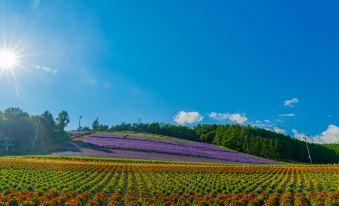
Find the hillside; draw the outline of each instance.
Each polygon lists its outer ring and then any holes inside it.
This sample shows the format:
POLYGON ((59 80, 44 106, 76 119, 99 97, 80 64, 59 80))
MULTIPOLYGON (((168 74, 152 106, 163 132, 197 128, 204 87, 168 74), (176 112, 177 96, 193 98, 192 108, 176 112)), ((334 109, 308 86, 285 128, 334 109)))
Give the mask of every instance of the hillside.
MULTIPOLYGON (((76 155, 90 154, 91 156, 128 157, 126 158, 143 157, 146 159, 173 160, 180 158, 186 161, 215 162, 254 162, 251 160, 238 160, 237 157, 233 158, 229 158, 223 153, 218 153, 221 148, 228 148, 223 152, 227 151, 238 152, 243 156, 250 157, 252 155, 271 160, 291 162, 309 162, 308 154, 306 148, 305 142, 280 134, 260 128, 241 125, 197 125, 194 127, 190 127, 179 125, 156 123, 121 124, 110 126, 101 124, 97 121, 92 126, 93 131, 99 133, 110 132, 122 134, 125 131, 133 131, 134 133, 124 133, 124 138, 110 137, 109 142, 100 140, 105 137, 91 137, 88 139, 82 138, 75 142, 64 130, 70 120, 67 112, 61 111, 55 119, 49 111, 44 112, 40 115, 31 115, 23 111, 19 108, 9 108, 0 113, 0 155, 49 154, 60 151, 81 153, 76 155), (193 147, 192 154, 186 151, 183 145, 179 145, 184 153, 180 154, 178 149, 172 146, 184 141, 192 141, 196 144, 205 145, 209 146, 212 154, 209 154, 201 148, 193 147), (178 138, 171 144, 163 142, 156 142, 153 140, 166 139, 164 136, 170 137, 169 140, 174 141, 174 137, 178 138), (141 135, 136 133, 146 133, 144 136, 151 139, 143 140, 130 138, 141 135), (158 144, 154 146, 160 150, 153 149, 149 151, 148 146, 152 144, 158 144), (147 147, 135 148, 145 142, 148 142, 147 147), (120 148, 111 148, 114 140, 114 145, 120 145, 120 148), (122 148, 124 151, 117 151, 122 148), (113 153, 110 149, 114 149, 113 153)), ((325 145, 308 143, 313 163, 339 163, 338 144, 333 144, 325 145)), ((85 131, 91 129, 87 127, 85 131)), ((228 156, 232 153, 228 152, 228 156)))
POLYGON ((339 144, 324 144, 321 146, 323 146, 330 149, 334 151, 338 154, 339 154, 339 144))
MULTIPOLYGON (((131 131, 142 132, 165 135, 176 137, 189 140, 204 142, 231 149, 241 152, 269 159, 283 161, 310 162, 306 148, 305 142, 299 140, 286 135, 273 132, 262 128, 254 127, 247 125, 215 125, 217 124, 198 125, 193 128, 179 125, 156 123, 142 123, 126 124, 124 123, 112 126, 108 131, 131 131)), ((327 146, 320 144, 308 143, 312 158, 314 163, 335 163, 339 162, 339 154, 334 151, 335 145, 327 146)), ((98 128, 103 130, 105 126, 98 128)))
POLYGON ((86 134, 79 137, 75 137, 72 143, 76 149, 53 153, 51 155, 72 156, 87 156, 104 157, 127 158, 139 159, 162 160, 174 161, 191 162, 229 163, 242 163, 265 164, 276 163, 278 162, 250 155, 243 154, 235 151, 223 148, 210 144, 157 135, 126 132, 122 133, 113 133, 95 132, 91 134, 86 134))

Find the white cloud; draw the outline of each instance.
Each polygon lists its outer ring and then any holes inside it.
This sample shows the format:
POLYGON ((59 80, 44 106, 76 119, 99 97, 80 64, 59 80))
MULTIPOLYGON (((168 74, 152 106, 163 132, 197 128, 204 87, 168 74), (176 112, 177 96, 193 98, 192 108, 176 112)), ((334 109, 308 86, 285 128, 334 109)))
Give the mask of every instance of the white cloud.
POLYGON ((286 130, 283 129, 277 126, 276 127, 276 123, 275 121, 267 120, 257 120, 254 122, 250 122, 249 124, 254 127, 258 127, 266 130, 271 131, 282 134, 287 134, 286 130))
POLYGON ((288 113, 284 114, 279 114, 280 117, 292 117, 297 116, 293 113, 288 113))
POLYGON ((290 107, 294 107, 297 102, 298 104, 299 100, 298 98, 291 98, 293 99, 289 99, 284 101, 283 100, 284 106, 290 107))
POLYGON ((294 135, 294 137, 300 140, 304 140, 303 138, 305 137, 307 141, 307 142, 320 143, 334 143, 338 144, 339 142, 339 127, 338 127, 335 125, 332 124, 328 126, 327 129, 318 135, 312 136, 308 136, 304 134, 306 133, 300 133, 295 129, 291 130, 294 135))
POLYGON ((195 122, 198 122, 203 120, 203 116, 198 112, 189 112, 181 111, 173 117, 174 121, 179 124, 181 125, 186 124, 191 124, 195 122))
POLYGON ((238 113, 221 113, 211 112, 209 115, 210 118, 214 120, 221 121, 230 120, 228 121, 235 122, 241 124, 247 121, 248 120, 246 116, 238 113))
POLYGON ((304 134, 306 133, 299 133, 296 129, 292 129, 292 132, 295 138, 301 140, 305 137, 305 138, 309 138, 304 134))
POLYGON ((226 113, 222 113, 210 112, 212 113, 208 114, 211 119, 219 121, 227 120, 228 119, 228 115, 230 114, 226 113))
POLYGON ((282 129, 278 127, 274 127, 273 130, 274 132, 282 134, 286 134, 286 130, 282 129))
POLYGON ((313 142, 318 143, 339 143, 339 127, 336 126, 336 125, 330 124, 327 129, 320 134, 316 136, 312 137, 313 141, 313 142))
POLYGON ((235 113, 237 114, 230 114, 229 119, 233 122, 240 123, 240 124, 245 122, 247 121, 247 117, 245 116, 239 115, 241 114, 235 113))
MULTIPOLYGON (((249 124, 254 127, 264 128, 264 129, 272 128, 274 127, 272 122, 269 120, 263 120, 265 121, 259 120, 254 121, 256 122, 250 122, 249 124)), ((270 130, 272 129, 268 129, 270 130)))

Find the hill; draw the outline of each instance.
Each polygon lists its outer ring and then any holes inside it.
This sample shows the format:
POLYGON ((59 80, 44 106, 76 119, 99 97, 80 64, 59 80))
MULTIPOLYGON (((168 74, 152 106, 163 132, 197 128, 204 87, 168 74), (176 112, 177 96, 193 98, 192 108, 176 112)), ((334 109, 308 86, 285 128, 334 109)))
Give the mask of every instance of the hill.
MULTIPOLYGON (((184 126, 158 123, 157 123, 120 124, 112 126, 108 131, 131 131, 151 133, 171 136, 191 140, 209 143, 238 151, 243 153, 247 153, 265 158, 281 161, 286 161, 309 162, 308 154, 306 148, 305 142, 299 140, 286 135, 273 132, 268 130, 247 125, 198 125, 192 128, 184 126)), ((308 143, 312 158, 314 163, 335 163, 339 162, 339 154, 332 149, 336 146, 327 146, 319 144, 308 143)), ((101 125, 98 129, 109 128, 101 125)))
MULTIPOLYGON (((98 120, 94 121, 91 129, 87 126, 86 130, 91 130, 98 132, 113 132, 132 131, 140 133, 147 133, 147 137, 162 139, 166 136, 175 137, 185 140, 199 142, 199 144, 207 144, 216 148, 227 148, 231 151, 235 151, 278 161, 297 162, 309 162, 308 154, 306 148, 305 142, 280 134, 260 128, 253 127, 246 125, 197 125, 193 127, 159 123, 154 123, 120 124, 111 126, 99 124, 98 120)), ((87 150, 87 153, 95 153, 100 156, 107 156, 107 145, 96 145, 101 147, 100 151, 89 148, 90 142, 80 141, 76 144, 64 130, 69 122, 68 113, 64 111, 60 112, 55 120, 51 113, 46 111, 40 115, 31 115, 23 111, 19 108, 9 108, 0 113, 0 155, 48 154, 59 151, 74 151, 87 150)), ((327 145, 313 144, 309 143, 310 152, 314 163, 339 163, 338 145, 334 144, 327 145)), ((160 151, 153 151, 152 158, 159 159, 174 159, 167 155, 175 155, 168 151, 164 154, 162 150, 160 151)), ((148 155, 135 150, 130 152, 122 151, 128 156, 148 155)), ((195 155, 195 158, 211 158, 205 155, 195 155)), ((217 161, 228 161, 221 158, 217 161)), ((195 148, 195 150, 203 150, 200 148, 195 148)), ((112 156, 118 156, 118 152, 112 156)), ((135 134, 130 136, 139 136, 135 134)))
POLYGON ((74 150, 52 153, 52 155, 68 156, 86 156, 105 157, 126 158, 141 159, 178 161, 185 162, 199 162, 222 163, 244 163, 263 164, 278 163, 274 161, 250 155, 242 154, 238 152, 220 147, 211 144, 186 140, 170 137, 148 134, 133 133, 129 132, 119 133, 112 133, 94 132, 94 133, 74 138, 73 143, 77 150, 74 150))

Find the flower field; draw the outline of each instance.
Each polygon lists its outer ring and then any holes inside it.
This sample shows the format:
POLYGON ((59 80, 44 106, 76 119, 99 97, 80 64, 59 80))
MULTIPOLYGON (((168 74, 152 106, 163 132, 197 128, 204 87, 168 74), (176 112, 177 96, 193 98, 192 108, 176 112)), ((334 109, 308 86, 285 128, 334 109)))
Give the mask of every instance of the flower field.
POLYGON ((339 168, 335 166, 276 165, 228 165, 192 163, 179 163, 136 161, 113 161, 82 159, 71 160, 43 158, 6 157, 0 159, 0 205, 339 205, 339 168))
POLYGON ((168 137, 161 137, 155 138, 154 135, 144 134, 127 134, 105 133, 95 132, 83 138, 79 138, 73 143, 79 145, 79 148, 83 149, 79 152, 65 152, 55 153, 52 155, 77 156, 88 156, 136 158, 141 159, 154 159, 155 156, 159 160, 187 161, 187 159, 191 159, 190 162, 208 162, 215 163, 213 162, 226 163, 243 163, 266 164, 278 163, 275 161, 244 154, 210 144, 179 139, 168 137), (88 146, 89 148, 84 149, 84 146, 88 146), (92 155, 89 153, 97 153, 92 155), (88 152, 90 148, 92 151, 88 152), (104 149, 105 151, 99 150, 104 149))

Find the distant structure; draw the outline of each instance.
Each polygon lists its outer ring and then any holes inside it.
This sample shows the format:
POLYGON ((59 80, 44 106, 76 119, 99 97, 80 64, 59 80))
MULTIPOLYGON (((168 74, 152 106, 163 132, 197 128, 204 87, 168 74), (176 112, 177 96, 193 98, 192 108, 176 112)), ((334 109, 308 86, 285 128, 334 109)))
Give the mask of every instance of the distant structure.
POLYGON ((81 130, 81 124, 82 114, 81 116, 80 114, 79 119, 78 125, 79 123, 78 127, 78 131, 81 130))
POLYGON ((303 137, 304 142, 305 141, 308 154, 309 160, 310 158, 310 163, 313 163, 311 157, 308 145, 306 139, 306 137, 303 137))

